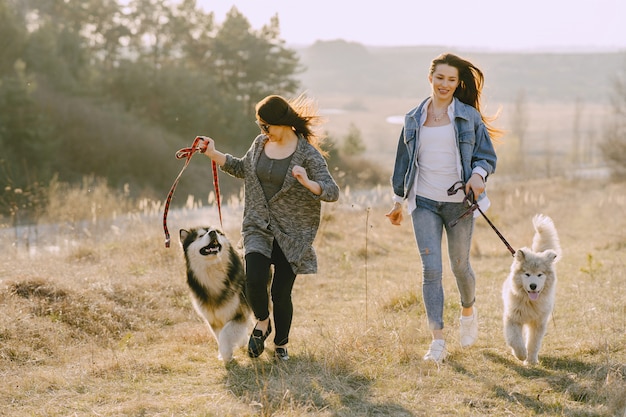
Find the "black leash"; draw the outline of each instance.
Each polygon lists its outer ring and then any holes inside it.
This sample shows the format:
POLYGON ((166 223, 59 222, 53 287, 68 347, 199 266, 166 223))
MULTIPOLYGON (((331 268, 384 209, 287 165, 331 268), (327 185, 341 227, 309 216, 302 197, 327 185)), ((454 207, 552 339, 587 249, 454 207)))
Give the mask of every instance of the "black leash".
MULTIPOLYGON (((463 202, 469 204, 469 208, 460 216, 449 224, 450 227, 454 227, 460 220, 478 210, 505 245, 511 254, 515 256, 515 251, 512 247, 484 213, 474 198, 474 194, 471 188, 468 194, 467 192, 463 202)), ((465 183, 458 181, 447 190, 448 195, 455 195, 461 188, 465 193, 465 183)))

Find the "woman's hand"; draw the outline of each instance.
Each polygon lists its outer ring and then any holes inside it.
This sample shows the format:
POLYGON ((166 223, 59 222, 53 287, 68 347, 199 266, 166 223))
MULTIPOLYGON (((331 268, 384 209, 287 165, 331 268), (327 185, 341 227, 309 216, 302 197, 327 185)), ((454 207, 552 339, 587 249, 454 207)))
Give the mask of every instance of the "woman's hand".
POLYGON ((215 146, 215 142, 212 138, 205 136, 196 136, 201 140, 199 145, 201 152, 221 166, 225 165, 226 159, 224 154, 216 150, 215 146))
POLYGON ((403 219, 403 215, 402 204, 397 202, 395 202, 393 207, 386 215, 389 219, 392 225, 396 225, 397 226, 401 225, 401 223, 403 219))
POLYGON ((315 181, 309 180, 308 175, 305 169, 301 166, 295 165, 292 170, 292 174, 298 181, 302 185, 314 194, 319 196, 322 192, 321 186, 315 181))
POLYGON ((292 174, 301 184, 306 186, 306 182, 308 181, 308 175, 306 171, 302 166, 296 165, 295 165, 292 171, 292 174))
POLYGON ((197 139, 200 139, 200 145, 201 152, 206 154, 210 157, 215 150, 215 143, 213 139, 209 137, 205 136, 197 136, 197 139))
POLYGON ((474 173, 470 178, 470 179, 466 184, 465 191, 467 195, 471 189, 474 195, 474 199, 477 200, 478 196, 484 192, 485 188, 485 183, 481 175, 474 173))

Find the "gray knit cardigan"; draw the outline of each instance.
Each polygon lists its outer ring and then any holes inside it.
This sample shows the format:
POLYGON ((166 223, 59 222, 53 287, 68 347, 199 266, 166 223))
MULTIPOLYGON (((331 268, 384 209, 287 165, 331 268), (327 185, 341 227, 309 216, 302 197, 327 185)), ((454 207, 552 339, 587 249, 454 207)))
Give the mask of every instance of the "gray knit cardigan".
POLYGON ((274 238, 290 263, 295 274, 313 274, 317 272, 317 259, 313 245, 320 222, 321 201, 330 202, 338 201, 339 188, 329 171, 324 157, 304 138, 300 137, 281 189, 267 202, 260 182, 256 174, 256 168, 258 160, 268 139, 265 135, 258 135, 243 158, 238 158, 226 153, 226 162, 220 169, 234 177, 244 179, 244 196, 245 200, 242 229, 245 253, 258 252, 265 256, 271 257, 274 238), (319 184, 322 190, 321 195, 317 196, 301 185, 291 173, 294 165, 299 165, 306 169, 308 177, 319 184))

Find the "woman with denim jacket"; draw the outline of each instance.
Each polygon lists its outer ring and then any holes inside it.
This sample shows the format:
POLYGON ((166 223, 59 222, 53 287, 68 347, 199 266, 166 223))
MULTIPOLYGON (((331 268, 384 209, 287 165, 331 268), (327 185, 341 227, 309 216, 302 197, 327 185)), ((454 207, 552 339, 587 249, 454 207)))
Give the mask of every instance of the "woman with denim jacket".
POLYGON ((441 363, 447 354, 443 330, 443 316, 444 296, 442 282, 442 236, 445 229, 450 263, 460 295, 462 310, 460 320, 460 344, 464 347, 472 345, 478 337, 478 315, 475 305, 475 277, 469 258, 475 216, 464 215, 468 208, 466 197, 478 196, 478 203, 484 211, 490 204, 485 192, 485 181, 495 170, 497 159, 492 141, 503 133, 489 124, 491 120, 480 113, 480 96, 484 79, 482 72, 470 62, 452 54, 443 54, 432 61, 428 77, 431 87, 431 95, 418 106, 407 113, 398 143, 392 180, 394 206, 386 215, 393 225, 400 225, 403 219, 403 201, 407 200, 408 210, 412 219, 415 236, 423 266, 423 279, 422 292, 432 340, 424 359, 441 363), (451 223, 460 218, 452 228, 451 223))
POLYGON ((258 320, 249 339, 248 352, 250 357, 257 358, 264 350, 264 342, 272 331, 268 286, 269 282, 273 310, 275 358, 279 360, 289 360, 287 349, 293 313, 291 293, 297 275, 317 273, 317 260, 313 245, 320 222, 321 202, 333 202, 338 200, 339 188, 329 171, 323 152, 320 147, 320 138, 312 128, 321 121, 313 101, 303 95, 291 101, 277 95, 270 95, 256 104, 256 122, 261 130, 244 156, 240 158, 216 150, 214 139, 202 136, 206 146, 205 154, 217 163, 224 172, 244 180, 244 210, 242 227, 246 272, 246 294, 248 302, 258 320))

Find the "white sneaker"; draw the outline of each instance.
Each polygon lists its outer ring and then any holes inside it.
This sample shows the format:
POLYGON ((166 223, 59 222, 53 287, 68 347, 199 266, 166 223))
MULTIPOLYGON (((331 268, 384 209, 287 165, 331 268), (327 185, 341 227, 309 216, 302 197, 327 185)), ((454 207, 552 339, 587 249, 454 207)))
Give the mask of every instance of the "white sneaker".
POLYGON ((447 356, 446 347, 445 341, 441 339, 436 339, 432 341, 428 351, 422 360, 429 361, 433 361, 437 363, 441 363, 445 358, 447 356))
POLYGON ((460 342, 462 347, 466 347, 470 346, 474 344, 478 336, 478 314, 477 309, 474 305, 473 310, 473 315, 469 317, 461 316, 460 321, 460 342))

